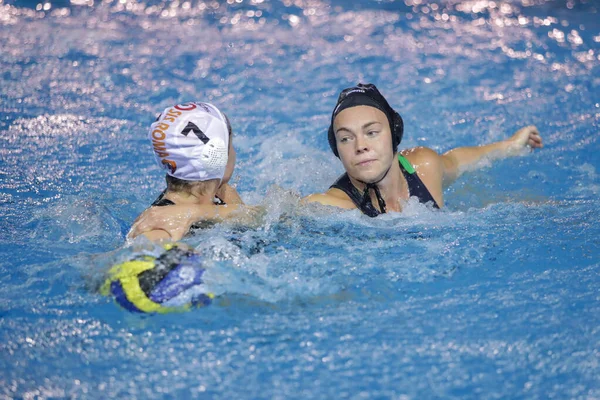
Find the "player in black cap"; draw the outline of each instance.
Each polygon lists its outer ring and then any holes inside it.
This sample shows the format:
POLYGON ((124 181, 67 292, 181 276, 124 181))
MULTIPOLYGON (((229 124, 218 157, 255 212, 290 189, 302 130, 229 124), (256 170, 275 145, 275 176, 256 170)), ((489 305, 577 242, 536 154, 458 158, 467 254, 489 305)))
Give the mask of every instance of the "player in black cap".
POLYGON ((510 139, 482 146, 457 148, 440 155, 427 147, 418 147, 397 152, 397 148, 403 137, 403 120, 373 84, 359 84, 342 91, 332 114, 328 135, 329 143, 333 152, 342 162, 346 171, 330 188, 326 193, 311 195, 305 200, 348 209, 357 208, 367 215, 373 217, 388 211, 401 211, 403 203, 413 196, 423 203, 427 203, 437 209, 443 206, 443 188, 451 183, 464 171, 473 169, 482 158, 493 160, 521 154, 526 147, 543 148, 542 140, 535 126, 528 126, 518 130, 510 139))

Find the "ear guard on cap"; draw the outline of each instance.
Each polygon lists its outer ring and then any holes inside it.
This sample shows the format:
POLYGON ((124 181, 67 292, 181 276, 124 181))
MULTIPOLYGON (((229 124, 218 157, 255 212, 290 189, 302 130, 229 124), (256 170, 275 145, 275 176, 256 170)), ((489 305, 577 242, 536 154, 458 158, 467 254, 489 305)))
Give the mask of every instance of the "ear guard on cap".
MULTIPOLYGON (((331 123, 328 132, 328 139, 330 147, 335 156, 339 158, 339 153, 337 149, 337 145, 335 135, 333 131, 333 123, 335 118, 340 111, 349 107, 342 107, 347 100, 354 95, 362 95, 367 96, 379 106, 377 108, 385 113, 389 121, 392 137, 392 149, 395 154, 396 150, 402 139, 404 126, 402 118, 399 113, 394 110, 383 96, 373 84, 359 84, 357 86, 344 89, 339 96, 331 118, 331 123)), ((365 105, 374 106, 371 104, 363 104, 365 105)), ((360 102, 354 105, 361 105, 360 102)))

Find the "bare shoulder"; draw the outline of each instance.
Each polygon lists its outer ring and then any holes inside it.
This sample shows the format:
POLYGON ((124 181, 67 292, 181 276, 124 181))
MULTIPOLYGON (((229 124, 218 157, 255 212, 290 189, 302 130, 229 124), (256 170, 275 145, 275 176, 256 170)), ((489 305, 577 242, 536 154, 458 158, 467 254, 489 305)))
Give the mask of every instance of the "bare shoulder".
POLYGON ((413 165, 418 176, 425 185, 439 206, 442 207, 444 203, 443 198, 443 175, 444 167, 443 158, 438 153, 431 149, 426 147, 418 147, 404 150, 400 153, 413 165))
POLYGON ((403 150, 399 153, 406 158, 415 168, 418 172, 422 169, 438 168, 442 162, 442 158, 438 153, 433 150, 429 148, 420 146, 421 147, 417 147, 403 150))
POLYGON ((301 201, 304 203, 319 203, 325 205, 333 206, 346 209, 355 209, 356 207, 354 203, 350 199, 344 192, 335 188, 333 188, 324 193, 319 193, 310 195, 306 197, 301 201))

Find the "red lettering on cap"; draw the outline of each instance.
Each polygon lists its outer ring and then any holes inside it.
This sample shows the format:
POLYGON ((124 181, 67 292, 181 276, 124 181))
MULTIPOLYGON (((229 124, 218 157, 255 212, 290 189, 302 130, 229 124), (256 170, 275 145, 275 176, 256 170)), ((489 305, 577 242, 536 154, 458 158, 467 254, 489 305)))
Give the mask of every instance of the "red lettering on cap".
POLYGON ((189 111, 194 109, 198 107, 193 103, 191 103, 187 104, 175 105, 174 108, 181 111, 189 111))

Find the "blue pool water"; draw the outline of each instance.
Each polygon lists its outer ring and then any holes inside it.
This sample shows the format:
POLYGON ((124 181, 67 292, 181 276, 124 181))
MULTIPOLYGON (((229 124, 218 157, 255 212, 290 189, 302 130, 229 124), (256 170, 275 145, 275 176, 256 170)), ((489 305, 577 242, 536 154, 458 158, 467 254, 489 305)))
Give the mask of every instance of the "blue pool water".
POLYGON ((467 0, 346 1, 334 0, 134 2, 130 0, 47 2, 0 0, 0 398, 200 398, 303 399, 307 398, 446 399, 600 399, 600 157, 600 23, 598 2, 578 0, 471 1, 467 0), (223 223, 184 240, 206 255, 208 288, 219 295, 213 306, 180 314, 141 316, 125 312, 93 290, 111 264, 152 248, 143 242, 124 247, 124 236, 135 218, 163 188, 163 175, 154 164, 145 132, 157 112, 170 104, 204 99, 220 106, 233 121, 238 160, 234 181, 246 203, 266 206, 267 213, 257 225, 243 229, 223 223), (503 139, 523 125, 535 124, 544 136, 545 148, 529 155, 500 162, 463 177, 445 192, 447 207, 439 213, 411 203, 404 212, 370 219, 355 212, 334 212, 318 207, 298 207, 299 197, 325 190, 343 169, 324 139, 330 113, 339 90, 360 81, 375 83, 405 118, 404 147, 426 145, 438 151, 503 139))

